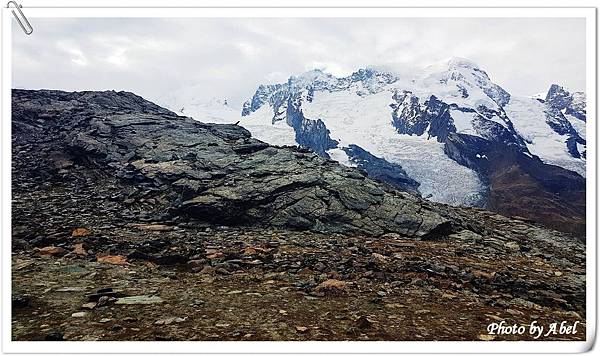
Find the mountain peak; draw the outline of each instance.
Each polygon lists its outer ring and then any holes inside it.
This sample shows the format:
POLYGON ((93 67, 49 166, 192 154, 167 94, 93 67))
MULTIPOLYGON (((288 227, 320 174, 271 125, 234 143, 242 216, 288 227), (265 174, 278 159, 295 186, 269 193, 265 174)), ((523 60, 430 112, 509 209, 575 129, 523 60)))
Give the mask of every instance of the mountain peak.
POLYGON ((426 74, 439 73, 448 72, 450 71, 464 69, 481 71, 480 67, 476 63, 471 60, 465 58, 459 57, 450 57, 434 63, 430 65, 426 66, 424 70, 426 74))
POLYGON ((562 109, 571 101, 571 96, 569 92, 563 87, 557 84, 552 84, 547 92, 545 100, 549 102, 553 102, 562 109))
POLYGON ((458 57, 451 57, 445 60, 449 68, 464 68, 479 69, 479 66, 474 62, 473 61, 466 58, 458 57))
POLYGON ((327 73, 320 69, 316 68, 305 72, 298 75, 291 76, 288 81, 289 82, 311 83, 317 81, 327 81, 335 77, 331 74, 327 73))
POLYGON ((573 116, 583 121, 586 121, 586 96, 584 92, 571 92, 567 89, 557 84, 552 84, 549 89, 546 95, 545 102, 555 110, 562 111, 566 114, 573 116))

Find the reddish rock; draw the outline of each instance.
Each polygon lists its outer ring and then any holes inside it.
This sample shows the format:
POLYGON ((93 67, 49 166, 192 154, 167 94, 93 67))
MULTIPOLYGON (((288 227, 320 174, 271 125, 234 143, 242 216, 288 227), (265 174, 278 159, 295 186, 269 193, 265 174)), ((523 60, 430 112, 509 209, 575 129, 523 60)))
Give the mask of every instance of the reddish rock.
POLYGON ((83 237, 91 235, 91 231, 89 229, 85 228, 77 228, 72 231, 72 237, 83 237))
POLYGON ((210 259, 215 259, 224 257, 224 254, 221 252, 217 252, 215 253, 214 253, 207 255, 207 258, 210 259))
POLYGON ((65 249, 61 247, 52 246, 48 246, 46 247, 40 248, 38 249, 38 253, 43 256, 61 256, 65 255, 68 251, 65 249))
POLYGON ((125 256, 119 255, 108 255, 104 256, 97 256, 97 261, 101 263, 105 263, 117 265, 130 265, 127 261, 125 256))
POLYGON ((328 279, 318 285, 315 289, 316 292, 334 295, 344 294, 348 292, 349 283, 344 281, 333 279, 328 279))
POLYGON ((74 253, 79 256, 87 256, 87 253, 85 249, 84 248, 82 243, 79 243, 74 245, 73 253, 74 253))

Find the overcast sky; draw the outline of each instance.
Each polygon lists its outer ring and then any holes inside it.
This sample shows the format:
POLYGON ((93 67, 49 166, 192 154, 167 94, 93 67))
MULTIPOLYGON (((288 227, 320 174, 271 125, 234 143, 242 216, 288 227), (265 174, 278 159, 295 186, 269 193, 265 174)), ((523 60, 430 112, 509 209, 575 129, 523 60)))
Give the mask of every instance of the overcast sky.
POLYGON ((226 97, 236 105, 251 97, 258 84, 284 81, 291 75, 318 68, 336 75, 346 75, 359 68, 372 65, 404 64, 408 66, 423 66, 454 56, 471 59, 487 72, 493 81, 515 95, 529 95, 546 91, 551 83, 557 83, 574 90, 585 90, 585 19, 567 18, 543 18, 485 19, 469 18, 307 19, 174 18, 170 19, 110 18, 52 19, 35 18, 31 21, 35 30, 32 36, 25 36, 17 24, 13 22, 13 87, 34 89, 45 88, 68 90, 128 90, 153 100, 183 87, 194 87, 200 97, 226 97))

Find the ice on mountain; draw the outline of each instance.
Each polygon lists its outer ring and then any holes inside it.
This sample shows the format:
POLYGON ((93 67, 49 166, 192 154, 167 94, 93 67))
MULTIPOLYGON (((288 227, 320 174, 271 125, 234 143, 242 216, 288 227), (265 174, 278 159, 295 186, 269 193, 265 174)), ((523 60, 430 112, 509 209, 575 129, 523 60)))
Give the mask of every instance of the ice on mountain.
POLYGON ((423 196, 431 195, 431 200, 457 205, 472 205, 480 202, 485 191, 485 187, 476 173, 452 160, 443 151, 443 144, 434 139, 427 139, 426 135, 418 136, 401 135, 397 133, 391 123, 389 103, 391 92, 384 92, 357 98, 353 92, 317 92, 312 102, 303 104, 304 114, 308 117, 319 117, 331 132, 331 137, 340 142, 340 146, 356 144, 374 155, 402 166, 409 176, 420 183, 419 190, 423 196))
POLYGON ((272 109, 268 106, 264 106, 254 112, 252 116, 248 117, 242 117, 240 124, 242 126, 251 132, 252 136, 260 140, 274 145, 285 146, 297 146, 295 130, 283 120, 274 121, 272 109))
POLYGON ((475 113, 462 111, 460 110, 453 109, 449 112, 453 120, 453 123, 456 128, 456 133, 462 133, 471 135, 476 136, 480 136, 478 132, 474 129, 474 125, 473 120, 480 115, 475 113))

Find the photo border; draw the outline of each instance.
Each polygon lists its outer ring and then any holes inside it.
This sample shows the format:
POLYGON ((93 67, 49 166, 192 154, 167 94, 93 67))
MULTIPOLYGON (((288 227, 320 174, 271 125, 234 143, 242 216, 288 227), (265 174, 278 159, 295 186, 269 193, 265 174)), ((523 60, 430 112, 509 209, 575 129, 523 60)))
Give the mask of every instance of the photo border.
POLYGON ((582 17, 586 19, 586 79, 587 113, 586 132, 592 132, 587 141, 586 216, 586 341, 316 341, 183 341, 171 342, 137 341, 122 342, 116 341, 80 341, 74 342, 12 341, 11 302, 11 159, 11 95, 12 74, 11 70, 12 14, 9 9, 2 8, 2 96, 1 165, 1 191, 2 281, 2 351, 9 353, 224 353, 283 353, 289 351, 296 353, 417 353, 440 352, 449 353, 464 352, 468 353, 543 352, 582 352, 590 349, 594 343, 596 328, 596 155, 597 124, 596 119, 596 8, 462 8, 332 7, 244 7, 226 8, 222 7, 200 8, 110 8, 104 7, 60 8, 25 7, 24 11, 35 29, 35 18, 47 17, 183 17, 187 18, 220 17, 369 17, 392 18, 415 17, 486 17, 490 18, 511 17, 529 18, 550 17, 582 17))

